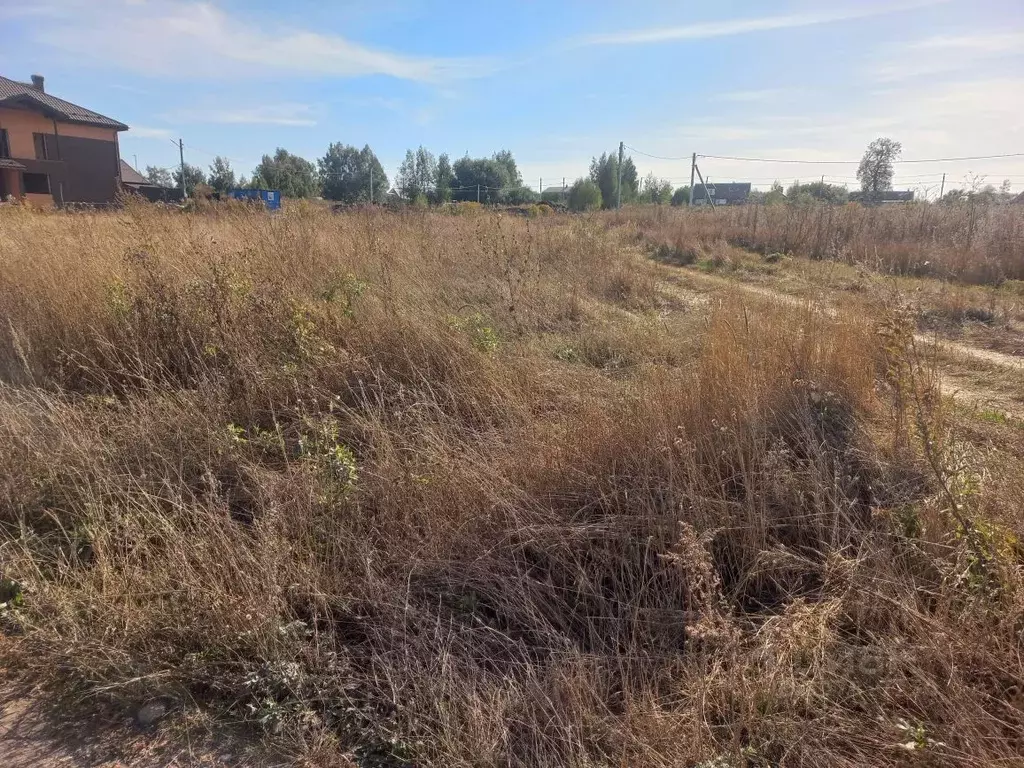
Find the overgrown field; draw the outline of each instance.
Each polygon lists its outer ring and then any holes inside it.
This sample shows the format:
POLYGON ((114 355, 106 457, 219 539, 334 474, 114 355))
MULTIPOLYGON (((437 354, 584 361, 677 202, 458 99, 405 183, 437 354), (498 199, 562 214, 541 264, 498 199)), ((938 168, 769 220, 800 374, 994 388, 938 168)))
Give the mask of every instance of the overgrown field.
POLYGON ((899 310, 843 321, 726 292, 690 301, 661 288, 670 268, 636 254, 634 231, 601 218, 354 212, 337 216, 304 206, 276 216, 238 210, 183 214, 143 208, 93 216, 0 211, 0 642, 7 674, 90 708, 103 700, 131 712, 147 701, 166 702, 170 731, 202 712, 212 724, 243 722, 265 747, 312 765, 561 766, 1010 765, 1024 758, 1022 532, 1024 435, 1016 424, 960 423, 914 348, 911 322, 899 310))
POLYGON ((815 205, 788 205, 720 207, 716 210, 698 211, 654 207, 623 213, 619 218, 639 222, 665 247, 688 254, 697 243, 719 240, 766 253, 775 252, 861 264, 884 273, 940 278, 980 284, 1024 279, 1024 205, 986 205, 969 203, 950 205, 922 204, 873 207, 850 204, 843 206, 815 205))

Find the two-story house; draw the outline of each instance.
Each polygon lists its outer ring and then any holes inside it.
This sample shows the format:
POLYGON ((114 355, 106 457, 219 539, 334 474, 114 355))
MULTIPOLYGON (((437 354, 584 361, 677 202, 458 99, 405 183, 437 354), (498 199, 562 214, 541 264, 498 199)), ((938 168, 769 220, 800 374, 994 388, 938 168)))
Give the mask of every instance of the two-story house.
POLYGON ((0 76, 0 202, 11 197, 45 207, 70 203, 107 204, 114 201, 121 184, 118 133, 129 128, 124 124, 46 93, 43 76, 33 75, 30 83, 23 83, 0 76))

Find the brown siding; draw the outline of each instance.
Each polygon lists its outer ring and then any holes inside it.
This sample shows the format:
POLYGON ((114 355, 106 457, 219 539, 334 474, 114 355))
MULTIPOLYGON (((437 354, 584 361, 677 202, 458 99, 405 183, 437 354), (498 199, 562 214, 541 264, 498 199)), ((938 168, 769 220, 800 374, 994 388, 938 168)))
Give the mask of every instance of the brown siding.
MULTIPOLYGON (((62 133, 60 140, 61 165, 63 165, 63 203, 109 203, 114 201, 119 187, 119 161, 116 143, 113 142, 68 136, 62 133)), ((59 199, 58 189, 51 185, 55 198, 59 199)))
POLYGON ((25 166, 28 173, 48 173, 53 198, 55 202, 104 204, 113 202, 119 188, 119 156, 116 130, 54 121, 42 115, 28 110, 0 108, 0 127, 8 131, 11 155, 25 166), (46 134, 47 160, 37 160, 34 134, 46 134))

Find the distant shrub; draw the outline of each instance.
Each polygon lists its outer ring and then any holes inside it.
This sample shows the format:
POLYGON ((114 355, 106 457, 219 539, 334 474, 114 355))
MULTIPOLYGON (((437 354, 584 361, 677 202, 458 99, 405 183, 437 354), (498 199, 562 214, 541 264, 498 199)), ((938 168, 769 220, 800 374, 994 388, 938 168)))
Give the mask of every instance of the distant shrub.
POLYGON ((577 212, 589 211, 599 209, 602 204, 602 195, 599 187, 592 180, 580 178, 574 183, 569 192, 568 203, 570 209, 577 212))
POLYGON ((504 191, 501 195, 500 202, 510 205, 521 205, 535 203, 540 200, 540 195, 527 186, 521 186, 504 191))

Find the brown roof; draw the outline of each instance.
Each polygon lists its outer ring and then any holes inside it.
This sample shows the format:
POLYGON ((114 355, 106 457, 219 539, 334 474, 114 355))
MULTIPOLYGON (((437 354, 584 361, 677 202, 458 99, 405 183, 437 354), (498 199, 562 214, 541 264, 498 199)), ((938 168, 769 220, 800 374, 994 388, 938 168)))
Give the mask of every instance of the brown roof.
POLYGON ((16 81, 0 76, 0 107, 6 102, 13 104, 33 106, 53 115, 63 121, 112 128, 118 131, 128 130, 128 126, 105 116, 38 90, 34 86, 16 81))
POLYGON ((25 166, 15 160, 7 158, 0 158, 0 169, 5 169, 24 170, 25 166))
POLYGON ((121 158, 120 165, 121 179, 122 183, 135 186, 141 185, 152 186, 156 186, 147 178, 139 173, 121 158))

